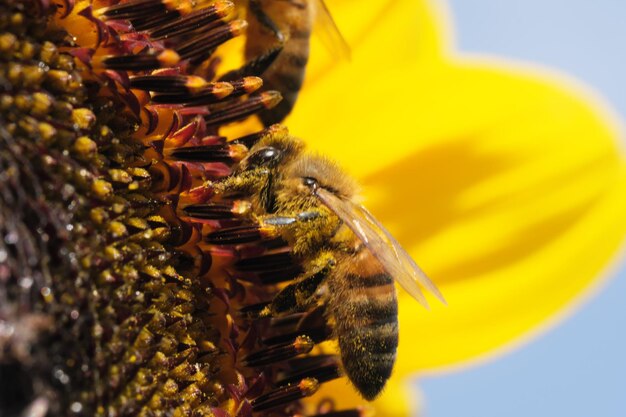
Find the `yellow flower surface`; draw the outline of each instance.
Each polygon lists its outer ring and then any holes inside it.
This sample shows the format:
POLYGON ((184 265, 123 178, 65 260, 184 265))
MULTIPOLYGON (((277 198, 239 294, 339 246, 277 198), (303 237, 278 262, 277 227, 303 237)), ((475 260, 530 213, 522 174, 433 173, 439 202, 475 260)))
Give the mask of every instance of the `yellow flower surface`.
MULTIPOLYGON (((526 340, 557 320, 594 290, 619 252, 626 228, 626 171, 619 124, 594 94, 564 75, 518 63, 460 54, 454 50, 452 30, 443 4, 425 1, 405 0, 374 2, 335 0, 328 5, 352 50, 351 60, 342 60, 315 43, 303 96, 286 123, 295 135, 305 138, 313 148, 336 159, 362 182, 367 206, 387 226, 439 286, 449 303, 446 307, 432 299, 430 312, 400 292, 400 345, 394 375, 382 397, 373 404, 379 415, 410 415, 407 388, 403 383, 409 375, 453 368, 491 357, 526 340)), ((363 403, 343 379, 323 387, 324 393, 334 398, 339 408, 363 403)))

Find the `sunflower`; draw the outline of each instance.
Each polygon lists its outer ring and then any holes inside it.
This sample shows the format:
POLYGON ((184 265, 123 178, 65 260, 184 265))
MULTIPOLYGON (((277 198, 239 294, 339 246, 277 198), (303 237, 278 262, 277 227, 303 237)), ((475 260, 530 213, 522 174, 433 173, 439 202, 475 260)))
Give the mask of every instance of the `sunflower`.
MULTIPOLYGON (((259 315, 277 292, 277 283, 292 280, 302 267, 290 254, 276 251, 277 239, 257 245, 259 230, 241 225, 250 208, 243 200, 216 198, 213 183, 227 177, 258 140, 285 132, 279 127, 258 131, 241 120, 278 104, 279 93, 261 90, 262 80, 253 76, 219 78, 232 55, 223 46, 244 33, 247 22, 236 17, 235 5, 227 1, 146 0, 94 1, 2 0, 0 15, 0 161, 3 170, 0 179, 0 375, 2 379, 0 410, 19 415, 27 408, 36 415, 107 415, 246 416, 252 414, 358 416, 363 402, 343 378, 337 354, 319 343, 330 335, 327 323, 292 315, 269 320, 259 315)), ((483 356, 529 332, 587 289, 618 248, 623 235, 624 168, 622 151, 617 149, 615 124, 587 94, 542 75, 452 55, 433 5, 402 1, 364 4, 345 1, 333 11, 353 50, 351 63, 312 62, 303 95, 287 125, 313 147, 342 161, 370 190, 371 205, 442 287, 451 306, 418 312, 411 300, 401 299, 401 326, 418 330, 402 334, 395 375, 376 408, 386 414, 406 413, 400 380, 413 371, 437 369, 483 356), (376 117, 364 123, 365 109, 373 109, 376 117), (585 255, 586 262, 570 262, 585 255)))

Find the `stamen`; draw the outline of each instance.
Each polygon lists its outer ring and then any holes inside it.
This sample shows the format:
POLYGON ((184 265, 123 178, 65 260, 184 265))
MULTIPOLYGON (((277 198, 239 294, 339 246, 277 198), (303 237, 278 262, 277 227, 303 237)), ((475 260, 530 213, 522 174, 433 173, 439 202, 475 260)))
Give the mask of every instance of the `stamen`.
POLYGON ((175 20, 180 17, 180 13, 177 11, 168 11, 164 12, 157 13, 144 17, 138 17, 130 20, 134 27, 136 31, 142 31, 149 30, 175 20))
POLYGON ((289 375, 282 379, 276 382, 276 386, 289 386, 295 382, 303 379, 314 379, 320 383, 324 383, 342 377, 341 369, 338 364, 332 364, 313 368, 305 371, 301 371, 301 368, 297 368, 299 371, 289 375))
POLYGON ((221 162, 229 164, 232 164, 242 159, 246 151, 240 148, 243 145, 234 145, 218 145, 190 146, 173 149, 169 156, 174 159, 190 162, 203 162, 207 163, 212 162, 221 162))
POLYGON ((261 131, 238 138, 232 141, 231 143, 239 143, 244 144, 247 148, 251 148, 255 144, 261 139, 269 135, 283 136, 288 135, 288 131, 285 126, 276 124, 269 127, 261 131))
MULTIPOLYGON (((105 68, 115 70, 138 71, 142 71, 160 68, 172 67, 178 64, 180 60, 180 56, 173 50, 167 49, 159 53, 146 53, 131 55, 107 56, 100 61, 105 68)), ((97 59, 94 59, 94 65, 97 66, 97 59)))
MULTIPOLYGON (((188 85, 186 89, 178 94, 169 94, 169 91, 164 91, 166 87, 160 85, 159 89, 168 94, 157 95, 152 98, 152 102, 157 103, 184 104, 190 106, 201 106, 215 103, 227 97, 237 97, 245 94, 249 94, 259 89, 262 85, 262 80, 257 77, 247 77, 243 79, 230 82, 219 82, 207 83, 205 87, 201 88, 192 88, 188 85)), ((197 82, 193 87, 200 86, 197 82)), ((151 91, 157 91, 152 88, 151 91)))
POLYGON ((205 120, 208 126, 212 126, 227 123, 244 118, 263 109, 270 109, 277 105, 282 98, 281 94, 276 91, 266 91, 250 98, 244 101, 238 101, 231 105, 213 113, 212 113, 205 117, 205 120))
POLYGON ((230 15, 234 11, 234 6, 233 2, 220 0, 216 2, 209 7, 192 13, 167 24, 161 26, 157 29, 151 31, 151 36, 156 39, 170 38, 187 34, 201 29, 208 30, 211 24, 230 15))
MULTIPOLYGON (((153 29, 159 27, 159 32, 164 25, 168 25, 171 30, 171 25, 182 20, 178 27, 187 27, 189 32, 195 30, 203 26, 197 24, 198 15, 206 18, 206 14, 211 15, 211 20, 215 20, 227 16, 233 5, 228 6, 228 2, 222 1, 217 2, 213 5, 192 13, 192 8, 199 6, 190 2, 159 0, 132 0, 127 2, 95 10, 93 14, 95 18, 106 20, 110 19, 130 21, 136 31, 141 31, 153 29), (187 23, 187 26, 183 25, 187 20, 188 16, 192 16, 192 23, 187 23), (195 16, 196 24, 193 23, 194 19, 195 16), (180 18, 184 14, 187 16, 180 18)), ((160 37, 166 37, 169 35, 166 30, 160 37)), ((152 32, 153 37, 157 38, 152 32)))
POLYGON ((134 0, 97 10, 93 13, 95 17, 100 17, 116 19, 131 19, 135 17, 139 17, 166 11, 166 6, 160 0, 134 0))
POLYGON ((164 104, 168 103, 173 104, 186 104, 196 106, 211 104, 219 101, 228 96, 231 96, 235 90, 234 86, 230 83, 222 82, 216 82, 208 85, 201 90, 193 92, 191 91, 186 91, 179 94, 164 94, 153 96, 152 101, 159 104, 164 104))
POLYGON ((300 380, 297 384, 279 388, 258 397, 251 402, 253 411, 261 411, 273 408, 313 395, 319 388, 319 382, 313 378, 307 378, 300 380))
POLYGON ((222 85, 229 83, 223 83, 207 82, 204 78, 197 76, 171 75, 154 75, 135 76, 130 78, 130 87, 132 88, 160 93, 177 94, 195 92, 217 84, 222 85))
POLYGON ((235 263, 235 268, 243 272, 263 272, 278 271, 292 268, 293 266, 297 265, 289 252, 278 253, 243 259, 235 263))
POLYGON ((291 368, 294 369, 306 370, 306 371, 328 365, 338 365, 338 359, 336 355, 332 354, 321 354, 319 355, 315 355, 292 359, 288 363, 291 368))
POLYGON ((247 22, 243 20, 237 20, 202 34, 191 39, 183 43, 175 48, 182 58, 189 60, 193 64, 199 64, 210 56, 213 52, 215 48, 226 41, 242 34, 247 26, 247 22))
POLYGON ((285 269, 280 271, 274 271, 258 273, 257 275, 259 279, 263 284, 267 285, 274 284, 287 281, 292 280, 302 273, 302 269, 298 266, 293 266, 295 267, 285 269))
POLYGON ((230 82, 234 88, 233 94, 249 94, 257 90, 262 87, 263 83, 262 78, 254 76, 249 76, 243 78, 239 80, 235 80, 230 82))
POLYGON ((269 338, 263 339, 263 343, 267 345, 273 345, 285 342, 291 340, 299 335, 306 335, 317 344, 326 340, 330 337, 331 333, 330 329, 326 326, 321 326, 314 328, 300 329, 296 331, 284 334, 280 334, 269 338))
POLYGON ((260 140, 267 134, 266 130, 262 130, 262 131, 257 132, 244 136, 238 138, 232 141, 232 143, 239 143, 244 145, 248 148, 250 148, 260 140))
POLYGON ((300 354, 304 354, 311 351, 315 344, 311 338, 305 335, 295 337, 292 342, 277 344, 250 354, 245 357, 242 362, 243 366, 253 367, 265 365, 289 359, 300 354))
MULTIPOLYGON (((202 219, 217 220, 236 218, 246 214, 250 211, 251 206, 250 202, 243 200, 211 203, 194 204, 186 206, 183 210, 185 214, 191 217, 202 219)), ((225 229, 229 231, 233 229, 225 229)))
POLYGON ((262 229, 258 226, 250 225, 252 226, 242 226, 234 227, 222 230, 218 230, 209 234, 204 238, 207 243, 218 245, 231 245, 256 242, 263 239, 262 229))
POLYGON ((332 411, 324 413, 308 416, 306 417, 366 417, 370 415, 366 409, 360 408, 354 408, 356 409, 351 409, 336 411, 332 411))

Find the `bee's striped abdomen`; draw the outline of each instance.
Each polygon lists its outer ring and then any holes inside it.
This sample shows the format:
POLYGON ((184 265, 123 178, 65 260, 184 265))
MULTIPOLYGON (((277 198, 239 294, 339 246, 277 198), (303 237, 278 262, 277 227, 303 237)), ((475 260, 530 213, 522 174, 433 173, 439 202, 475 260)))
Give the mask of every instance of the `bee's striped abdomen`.
POLYGON ((329 298, 336 323, 336 334, 338 339, 343 367, 348 377, 365 399, 372 400, 381 392, 393 369, 398 343, 398 309, 396 295, 392 277, 384 273, 366 276, 349 275, 343 278, 343 282, 330 286, 331 292, 338 290, 329 298))

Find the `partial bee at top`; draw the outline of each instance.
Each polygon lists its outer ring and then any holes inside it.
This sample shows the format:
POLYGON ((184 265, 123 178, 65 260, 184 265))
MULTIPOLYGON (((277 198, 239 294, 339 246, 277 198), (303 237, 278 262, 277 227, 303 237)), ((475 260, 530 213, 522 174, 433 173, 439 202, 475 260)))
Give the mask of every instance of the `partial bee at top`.
MULTIPOLYGON (((174 0, 130 0, 113 5, 94 9, 91 13, 93 21, 108 21, 111 26, 97 24, 93 46, 105 46, 112 35, 121 36, 133 52, 128 54, 111 54, 104 48, 99 53, 95 47, 80 50, 77 57, 93 68, 120 71, 132 71, 143 78, 131 83, 131 87, 144 89, 188 105, 208 105, 207 99, 197 100, 209 87, 221 90, 232 88, 229 84, 253 77, 262 77, 262 90, 272 100, 257 114, 266 127, 281 122, 293 109, 303 84, 309 58, 310 40, 312 32, 318 37, 336 59, 349 58, 350 49, 340 32, 323 0, 244 0, 232 2, 228 0, 200 0, 193 2, 174 0), (217 61, 212 59, 217 46, 246 33, 244 65, 223 75, 220 80, 214 80, 217 61), (195 86, 199 77, 181 77, 180 68, 186 68, 187 72, 214 82, 195 86), (170 79, 177 75, 177 87, 172 90, 170 79), (115 21, 127 21, 129 25, 115 21)), ((153 95, 152 100, 161 103, 165 97, 156 99, 153 95)))
POLYGON ((223 79, 230 80, 246 76, 261 76, 264 81, 264 90, 276 90, 282 94, 283 100, 277 106, 259 113, 259 118, 267 126, 280 122, 291 112, 294 107, 303 84, 307 65, 309 58, 310 38, 315 25, 315 32, 332 53, 344 58, 349 57, 350 49, 338 28, 323 0, 248 0, 246 20, 248 24, 245 52, 246 64, 240 69, 227 74, 223 79))

